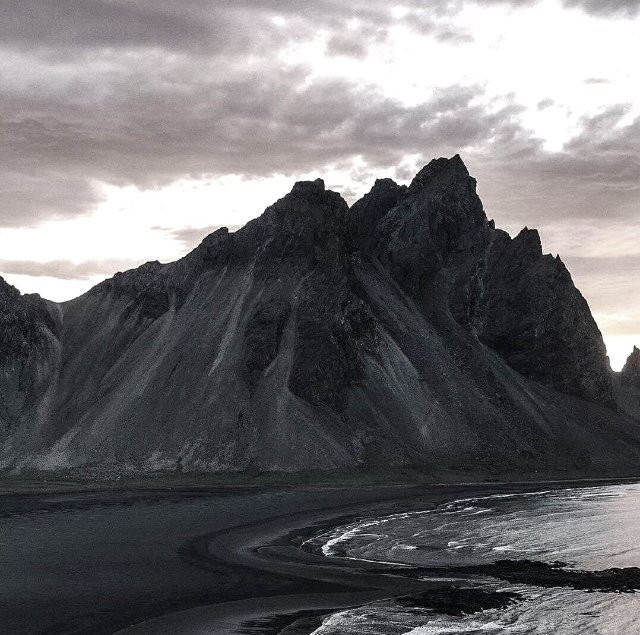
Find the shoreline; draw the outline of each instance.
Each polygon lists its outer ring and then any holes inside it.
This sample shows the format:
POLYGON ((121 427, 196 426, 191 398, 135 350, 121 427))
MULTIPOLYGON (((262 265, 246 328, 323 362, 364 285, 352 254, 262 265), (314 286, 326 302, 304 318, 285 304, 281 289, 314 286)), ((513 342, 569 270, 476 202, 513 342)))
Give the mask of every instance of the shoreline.
POLYGON ((272 595, 268 583, 263 584, 262 593, 242 600, 196 607, 157 617, 119 631, 120 635, 140 635, 164 632, 177 632, 186 634, 253 632, 266 634, 287 633, 310 633, 319 623, 321 615, 387 598, 433 592, 443 586, 440 582, 393 575, 393 566, 326 556, 300 549, 299 544, 303 539, 339 525, 350 523, 363 517, 429 509, 442 503, 468 496, 561 489, 633 482, 638 479, 592 479, 594 480, 548 481, 519 483, 435 484, 429 486, 412 486, 411 491, 384 501, 352 503, 297 513, 292 513, 197 537, 186 547, 194 566, 227 566, 258 579, 275 574, 299 581, 305 588, 298 594, 272 595), (296 623, 295 616, 317 611, 315 622, 283 631, 281 627, 296 623), (285 616, 294 616, 289 623, 285 616))
POLYGON ((13 495, 37 495, 73 493, 104 493, 146 491, 154 492, 187 490, 193 491, 245 489, 251 491, 267 488, 321 488, 354 486, 359 488, 397 486, 416 487, 516 485, 574 484, 640 482, 640 474, 612 474, 605 476, 592 476, 579 472, 562 474, 557 472, 524 474, 475 472, 464 473, 458 472, 431 473, 409 469, 399 469, 387 471, 270 472, 262 473, 238 472, 154 472, 143 474, 94 475, 90 472, 34 472, 15 474, 0 471, 0 496, 13 495))

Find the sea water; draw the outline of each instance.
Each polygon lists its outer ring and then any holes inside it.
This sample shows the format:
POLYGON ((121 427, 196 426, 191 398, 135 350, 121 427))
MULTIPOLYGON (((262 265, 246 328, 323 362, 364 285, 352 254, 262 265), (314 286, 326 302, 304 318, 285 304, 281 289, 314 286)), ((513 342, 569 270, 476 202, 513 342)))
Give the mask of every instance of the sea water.
MULTIPOLYGON (((563 561, 570 567, 592 571, 614 567, 640 567, 640 485, 633 484, 496 495, 455 500, 431 510, 417 511, 370 519, 339 527, 311 540, 327 555, 372 561, 434 567, 462 566, 490 563, 502 559, 518 560, 525 559, 547 562, 563 561)), ((489 578, 458 578, 454 575, 447 583, 466 587, 479 585, 482 589, 516 591, 523 599, 505 609, 492 609, 465 616, 444 616, 427 610, 403 607, 391 599, 333 614, 314 632, 318 635, 383 634, 439 635, 470 634, 492 635, 496 634, 579 634, 640 635, 640 594, 597 592, 510 584, 489 578)))

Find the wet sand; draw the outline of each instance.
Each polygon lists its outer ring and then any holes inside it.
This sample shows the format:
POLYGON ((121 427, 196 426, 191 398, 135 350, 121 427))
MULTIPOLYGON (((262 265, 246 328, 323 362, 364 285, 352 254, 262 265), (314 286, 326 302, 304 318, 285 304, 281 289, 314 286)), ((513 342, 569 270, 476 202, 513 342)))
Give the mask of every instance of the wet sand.
POLYGON ((576 485, 572 483, 448 485, 368 484, 350 482, 342 485, 187 485, 147 488, 33 494, 10 492, 0 496, 0 622, 3 632, 19 633, 246 633, 309 632, 324 614, 379 598, 423 592, 435 585, 382 571, 378 564, 332 559, 298 549, 300 538, 356 518, 419 509, 466 496, 576 485))

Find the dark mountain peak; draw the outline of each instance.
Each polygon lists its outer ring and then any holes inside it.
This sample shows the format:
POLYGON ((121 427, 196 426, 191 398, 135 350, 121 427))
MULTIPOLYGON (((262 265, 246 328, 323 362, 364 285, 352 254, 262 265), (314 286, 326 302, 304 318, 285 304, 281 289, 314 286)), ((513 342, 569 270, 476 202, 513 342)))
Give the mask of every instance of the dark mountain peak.
POLYGON ((465 165, 460 156, 457 154, 450 158, 438 158, 431 161, 419 171, 412 181, 409 187, 409 192, 414 193, 424 188, 428 188, 458 185, 467 186, 472 186, 475 192, 475 179, 471 178, 465 165))
POLYGON ((316 220, 322 220, 327 214, 331 216, 338 215, 345 216, 349 206, 339 193, 326 189, 324 181, 320 178, 311 181, 299 181, 294 184, 290 192, 265 210, 264 214, 256 220, 260 223, 262 221, 270 222, 277 218, 281 218, 285 216, 293 216, 290 222, 296 222, 295 216, 311 216, 316 220))
POLYGON ((228 227, 220 227, 211 233, 206 236, 201 242, 207 244, 217 242, 222 238, 226 237, 229 233, 228 227))
POLYGON ((489 227, 482 204, 476 192, 474 179, 470 177, 466 168, 460 157, 456 155, 450 159, 442 158, 433 160, 419 172, 396 205, 378 222, 375 233, 375 243, 379 258, 389 267, 401 287, 422 301, 433 294, 433 284, 438 285, 441 291, 443 287, 435 276, 445 268, 470 266, 484 253, 489 242, 489 227))
POLYGON ((222 254, 225 254, 227 245, 232 241, 233 234, 230 233, 227 227, 220 227, 202 240, 196 251, 207 260, 211 262, 217 262, 222 254))
POLYGON ((323 180, 319 178, 313 181, 297 181, 289 193, 265 210, 264 214, 255 221, 258 227, 268 227, 270 232, 274 231, 297 234, 305 234, 310 231, 323 233, 344 225, 348 211, 348 205, 341 195, 336 192, 326 189, 323 180))
POLYGON ((127 270, 123 272, 118 272, 111 278, 98 285, 95 289, 102 286, 109 288, 128 291, 134 293, 147 286, 151 280, 156 280, 160 271, 166 266, 156 260, 147 262, 134 269, 127 270))
MULTIPOLYGON (((377 180, 369 192, 351 207, 320 179, 295 183, 291 191, 235 233, 220 227, 177 263, 154 262, 116 276, 61 307, 20 293, 0 278, 0 439, 0 464, 38 467, 130 466, 148 471, 179 465, 192 470, 316 470, 365 466, 418 465, 430 469, 529 469, 564 470, 594 462, 618 466, 621 460, 637 469, 640 453, 640 430, 632 431, 611 406, 611 375, 602 338, 585 302, 560 261, 542 253, 539 233, 525 227, 514 239, 488 222, 472 178, 459 156, 434 160, 421 170, 408 189, 387 178, 377 180), (626 459, 619 450, 623 437, 629 440, 626 459)), ((626 372, 640 374, 640 351, 635 348, 626 372)))
POLYGON ((325 191, 325 184, 322 178, 318 178, 312 181, 299 181, 295 183, 290 193, 290 196, 313 200, 321 198, 325 191))
POLYGON ((46 302, 37 294, 22 294, 0 276, 0 366, 11 359, 26 359, 31 356, 36 348, 40 348, 47 338, 46 331, 55 330, 55 324, 46 302))
POLYGON ((449 159, 445 158, 434 159, 415 176, 408 189, 406 206, 410 213, 416 212, 425 217, 422 221, 427 223, 431 232, 435 226, 447 226, 444 230, 447 234, 458 236, 470 230, 476 232, 488 225, 482 204, 476 192, 476 180, 469 175, 467 168, 458 154, 449 159))
POLYGON ((261 276, 279 275, 278 268, 285 261, 296 265, 305 266, 336 257, 343 249, 347 234, 348 205, 341 195, 326 188, 322 178, 314 181, 302 181, 295 183, 291 191, 266 209, 264 213, 230 236, 228 241, 233 244, 234 258, 248 262, 257 256, 256 272, 261 276))
POLYGON ((349 224, 352 234, 358 242, 369 242, 373 237, 375 228, 379 220, 395 207, 406 194, 408 187, 399 185, 390 178, 376 179, 371 190, 352 205, 349 216, 349 224))
POLYGON ((640 381, 640 350, 634 345, 632 353, 629 356, 621 372, 623 379, 630 381, 636 382, 640 381))
POLYGON ((0 275, 0 303, 7 301, 9 299, 14 298, 20 296, 20 292, 15 287, 11 285, 0 275))
POLYGON ((513 244, 514 248, 533 258, 539 258, 542 254, 542 246, 539 232, 535 229, 530 229, 525 226, 513 240, 513 244))
POLYGON ((37 307, 46 307, 50 302, 42 297, 37 293, 27 293, 23 294, 15 287, 9 283, 0 275, 0 312, 15 303, 37 307))
POLYGON ((370 193, 378 193, 387 191, 391 190, 392 191, 405 188, 407 187, 398 185, 393 179, 387 177, 380 179, 376 179, 370 193))

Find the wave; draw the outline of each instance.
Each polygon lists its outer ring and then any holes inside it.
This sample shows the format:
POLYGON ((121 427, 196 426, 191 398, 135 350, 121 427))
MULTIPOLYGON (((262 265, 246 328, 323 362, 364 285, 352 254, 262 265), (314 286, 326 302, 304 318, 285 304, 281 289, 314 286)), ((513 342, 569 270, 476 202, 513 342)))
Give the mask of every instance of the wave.
MULTIPOLYGON (((457 499, 434 508, 365 519, 338 527, 307 540, 303 547, 319 551, 326 556, 377 562, 401 567, 441 567, 445 570, 467 565, 494 563, 504 558, 540 560, 541 564, 561 560, 568 562, 567 573, 582 566, 598 570, 615 566, 630 568, 640 564, 640 549, 636 537, 640 529, 640 485, 617 485, 612 486, 502 494, 457 499)), ((449 584, 478 586, 495 591, 517 592, 522 600, 508 608, 484 610, 472 615, 456 616, 410 610, 391 600, 336 613, 314 632, 319 635, 362 633, 369 634, 453 635, 459 633, 498 634, 575 635, 599 633, 603 635, 636 635, 640 616, 640 601, 637 596, 595 592, 588 593, 568 588, 544 588, 523 584, 506 587, 496 578, 454 577, 449 584)))

